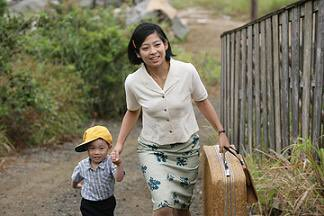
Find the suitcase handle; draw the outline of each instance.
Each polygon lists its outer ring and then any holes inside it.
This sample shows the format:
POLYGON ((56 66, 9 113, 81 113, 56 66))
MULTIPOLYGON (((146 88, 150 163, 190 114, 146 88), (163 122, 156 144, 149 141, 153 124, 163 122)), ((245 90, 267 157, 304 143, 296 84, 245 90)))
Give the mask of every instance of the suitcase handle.
MULTIPOLYGON (((245 163, 243 159, 238 156, 238 154, 239 154, 237 150, 231 146, 229 147, 224 147, 225 149, 239 160, 242 166, 245 166, 245 163)), ((225 154, 224 155, 225 157, 225 154)))

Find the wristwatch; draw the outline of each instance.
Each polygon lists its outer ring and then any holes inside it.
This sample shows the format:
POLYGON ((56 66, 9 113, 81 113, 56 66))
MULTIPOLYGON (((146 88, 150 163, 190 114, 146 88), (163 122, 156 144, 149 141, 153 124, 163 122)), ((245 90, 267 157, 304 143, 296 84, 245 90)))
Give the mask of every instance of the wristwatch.
POLYGON ((225 129, 218 131, 218 133, 219 135, 223 133, 225 133, 225 129))

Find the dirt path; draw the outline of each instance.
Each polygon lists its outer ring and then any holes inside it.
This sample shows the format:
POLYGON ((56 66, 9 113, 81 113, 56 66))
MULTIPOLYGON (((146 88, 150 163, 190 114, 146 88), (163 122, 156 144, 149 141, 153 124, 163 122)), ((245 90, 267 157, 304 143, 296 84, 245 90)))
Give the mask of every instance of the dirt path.
MULTIPOLYGON (((20 155, 6 158, 0 158, 0 167, 5 168, 0 171, 0 215, 5 216, 68 216, 80 215, 79 210, 79 204, 80 198, 79 191, 72 189, 70 185, 70 179, 71 173, 76 163, 87 155, 74 152, 73 147, 80 140, 76 140, 72 143, 65 143, 64 145, 47 148, 40 148, 28 149, 20 155)), ((125 180, 121 183, 116 183, 116 193, 117 201, 116 216, 151 216, 151 203, 147 189, 142 174, 138 168, 138 161, 136 153, 137 138, 140 129, 136 128, 128 138, 127 145, 122 156, 125 161, 127 174, 125 180)), ((191 31, 188 36, 188 40, 184 45, 185 49, 190 52, 197 52, 202 49, 208 52, 212 52, 219 56, 220 50, 220 42, 219 37, 221 33, 225 31, 241 25, 243 23, 232 21, 226 17, 221 17, 211 18, 208 11, 197 9, 191 9, 180 13, 181 17, 186 21, 191 31)), ((195 191, 191 211, 193 216, 202 216, 202 180, 200 176, 195 191)), ((200 128, 201 144, 215 142, 214 138, 209 137, 213 132, 208 123, 204 120, 200 114, 196 114, 200 128)), ((120 122, 104 122, 110 128, 114 137, 117 136, 120 122)), ((212 99, 218 95, 211 94, 212 99)), ((212 103, 216 104, 215 99, 212 103)))

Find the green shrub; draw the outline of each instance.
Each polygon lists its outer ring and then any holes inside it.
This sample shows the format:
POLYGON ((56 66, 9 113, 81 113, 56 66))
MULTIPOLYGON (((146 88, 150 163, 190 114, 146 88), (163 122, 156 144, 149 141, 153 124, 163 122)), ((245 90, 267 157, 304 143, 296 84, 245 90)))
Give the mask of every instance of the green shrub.
POLYGON ((77 71, 79 71, 87 86, 87 93, 90 99, 91 110, 98 113, 102 116, 117 116, 125 111, 125 102, 123 84, 126 75, 132 71, 127 59, 127 52, 128 35, 125 26, 119 24, 112 14, 111 10, 83 10, 75 9, 68 13, 60 16, 53 14, 41 14, 35 22, 37 23, 36 30, 28 32, 21 42, 21 46, 30 54, 42 61, 47 60, 65 65, 74 65, 77 71))
POLYGON ((38 62, 34 59, 28 56, 16 56, 16 61, 11 65, 12 70, 8 71, 0 76, 1 86, 0 98, 1 100, 0 125, 4 125, 6 130, 7 136, 14 142, 16 146, 24 146, 28 144, 42 144, 50 141, 59 139, 64 135, 70 135, 76 132, 77 130, 84 121, 84 112, 87 106, 84 94, 83 81, 75 70, 73 66, 69 67, 38 62))

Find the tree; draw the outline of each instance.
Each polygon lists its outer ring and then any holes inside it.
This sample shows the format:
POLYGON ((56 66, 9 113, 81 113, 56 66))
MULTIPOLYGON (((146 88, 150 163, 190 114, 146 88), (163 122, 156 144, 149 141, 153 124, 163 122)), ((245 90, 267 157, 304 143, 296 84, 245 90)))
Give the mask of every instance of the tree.
POLYGON ((258 8, 257 0, 251 0, 251 20, 255 20, 257 18, 258 8))
POLYGON ((98 1, 94 0, 92 2, 92 8, 95 8, 97 4, 97 2, 98 1))

